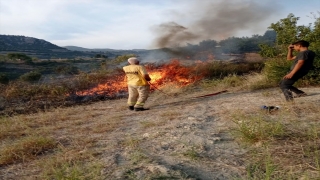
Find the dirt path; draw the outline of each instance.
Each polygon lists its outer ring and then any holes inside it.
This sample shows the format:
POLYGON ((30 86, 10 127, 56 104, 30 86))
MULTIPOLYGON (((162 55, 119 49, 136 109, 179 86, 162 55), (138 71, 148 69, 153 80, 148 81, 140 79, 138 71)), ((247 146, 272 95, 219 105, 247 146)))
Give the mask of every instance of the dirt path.
MULTIPOLYGON (((286 103, 279 88, 250 92, 229 92, 210 97, 193 99, 191 97, 212 93, 217 91, 202 91, 170 97, 157 93, 152 94, 148 101, 146 106, 152 108, 148 111, 138 112, 128 110, 126 106, 126 99, 99 102, 76 109, 68 112, 67 119, 87 116, 85 123, 79 123, 78 129, 87 129, 87 134, 70 131, 60 128, 55 133, 58 139, 74 136, 85 137, 91 136, 90 131, 98 132, 92 127, 98 127, 103 122, 111 121, 119 123, 112 131, 93 133, 95 141, 94 148, 103 162, 103 176, 109 179, 198 179, 204 180, 244 178, 246 174, 244 157, 246 150, 236 143, 231 134, 231 129, 233 125, 232 116, 236 116, 238 112, 249 113, 261 111, 260 106, 265 105, 281 106, 280 111, 285 110, 286 103)), ((6 174, 4 179, 13 179, 17 177, 21 179, 30 179, 32 173, 28 169, 30 163, 12 165, 0 170, 0 174, 6 174)), ((311 103, 320 104, 320 93, 319 88, 304 88, 303 90, 310 96, 295 99, 296 104, 303 103, 311 103)))
MULTIPOLYGON (((137 179, 142 179, 150 173, 161 172, 164 176, 191 179, 231 179, 235 177, 243 177, 246 173, 243 155, 246 151, 239 146, 233 139, 230 133, 230 129, 232 126, 231 116, 238 111, 244 112, 261 111, 260 108, 263 105, 285 106, 284 98, 278 89, 269 89, 269 90, 253 92, 231 92, 210 97, 195 99, 191 99, 187 97, 181 98, 171 98, 164 96, 155 98, 151 96, 148 103, 151 110, 142 112, 125 111, 117 112, 123 115, 128 123, 127 126, 120 129, 106 136, 107 140, 116 141, 111 144, 118 144, 125 139, 129 139, 137 141, 137 147, 123 149, 123 147, 116 148, 113 153, 107 153, 108 158, 105 160, 109 162, 114 162, 106 173, 114 178, 121 179, 129 169, 137 179), (149 160, 143 160, 132 167, 132 158, 129 157, 137 151, 149 160)), ((320 94, 317 89, 304 89, 310 96, 302 98, 296 100, 296 102, 315 101, 319 103, 320 98, 320 94)), ((117 103, 125 104, 125 100, 120 100, 111 102, 110 106, 116 106, 117 103)), ((194 97, 201 94, 205 94, 207 92, 202 92, 190 95, 194 97)), ((105 141, 105 146, 111 142, 105 141)))

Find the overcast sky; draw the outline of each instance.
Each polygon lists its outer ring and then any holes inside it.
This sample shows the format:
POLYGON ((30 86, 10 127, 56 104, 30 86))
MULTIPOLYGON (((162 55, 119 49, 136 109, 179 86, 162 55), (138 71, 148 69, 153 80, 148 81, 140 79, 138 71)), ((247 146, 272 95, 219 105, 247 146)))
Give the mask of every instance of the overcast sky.
POLYGON ((182 27, 184 31, 187 31, 194 35, 192 40, 196 41, 208 39, 215 39, 217 40, 231 36, 250 36, 254 34, 262 34, 266 31, 268 26, 291 13, 301 18, 299 24, 307 25, 315 20, 309 17, 311 12, 317 13, 320 8, 320 0, 236 0, 228 0, 228 4, 222 0, 0 0, 0 34, 11 35, 22 35, 46 40, 59 46, 73 45, 88 48, 136 49, 144 49, 155 48, 155 41, 165 33, 163 29, 159 28, 161 25, 172 22, 182 27))

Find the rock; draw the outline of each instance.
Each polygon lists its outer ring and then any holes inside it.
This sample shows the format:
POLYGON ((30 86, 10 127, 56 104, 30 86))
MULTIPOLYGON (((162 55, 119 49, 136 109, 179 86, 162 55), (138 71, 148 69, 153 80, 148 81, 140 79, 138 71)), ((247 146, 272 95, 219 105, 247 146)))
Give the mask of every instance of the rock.
POLYGON ((168 175, 168 171, 169 171, 165 166, 159 165, 151 165, 147 166, 147 169, 153 173, 159 173, 159 172, 163 175, 168 175))
POLYGON ((186 119, 191 120, 196 120, 196 118, 194 117, 189 117, 186 119))
POLYGON ((150 135, 149 133, 144 133, 143 136, 143 138, 147 138, 151 136, 150 135))

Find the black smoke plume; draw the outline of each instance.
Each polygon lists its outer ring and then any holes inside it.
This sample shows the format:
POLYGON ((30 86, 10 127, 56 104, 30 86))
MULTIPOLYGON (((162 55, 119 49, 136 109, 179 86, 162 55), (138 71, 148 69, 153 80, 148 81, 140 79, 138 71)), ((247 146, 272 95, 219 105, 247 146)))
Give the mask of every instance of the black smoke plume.
POLYGON ((189 2, 189 5, 182 11, 174 14, 180 14, 172 18, 173 19, 181 18, 189 25, 182 25, 174 21, 169 21, 161 24, 155 28, 156 38, 154 44, 155 47, 160 48, 171 48, 186 45, 186 43, 195 43, 200 41, 209 39, 220 40, 233 36, 240 31, 254 31, 263 28, 265 29, 270 24, 266 24, 266 20, 277 13, 280 8, 276 1, 272 0, 260 2, 255 2, 252 0, 226 0, 220 1, 204 0, 198 1, 177 1, 177 3, 185 2, 189 2))

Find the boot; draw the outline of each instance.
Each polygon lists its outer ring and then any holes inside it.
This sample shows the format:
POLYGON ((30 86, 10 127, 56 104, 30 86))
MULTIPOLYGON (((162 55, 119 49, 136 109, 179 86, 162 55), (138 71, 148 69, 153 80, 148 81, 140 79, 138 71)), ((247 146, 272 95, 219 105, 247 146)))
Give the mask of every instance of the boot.
POLYGON ((142 111, 149 110, 149 108, 145 108, 141 107, 143 108, 134 108, 135 111, 142 111))
POLYGON ((129 111, 130 110, 134 110, 134 106, 128 106, 129 111))

